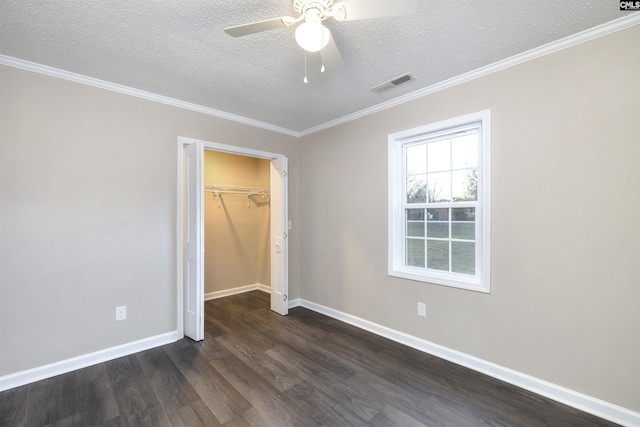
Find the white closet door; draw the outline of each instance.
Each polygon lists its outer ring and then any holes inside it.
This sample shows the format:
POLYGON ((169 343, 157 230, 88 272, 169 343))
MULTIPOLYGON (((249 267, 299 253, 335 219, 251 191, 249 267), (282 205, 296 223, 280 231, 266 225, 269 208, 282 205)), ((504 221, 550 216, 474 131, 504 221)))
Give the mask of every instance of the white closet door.
POLYGON ((286 208, 287 204, 287 161, 286 157, 272 160, 270 170, 271 216, 271 310, 283 315, 288 313, 288 297, 287 295, 288 290, 287 258, 288 260, 287 227, 288 221, 286 208))
POLYGON ((186 173, 187 179, 186 228, 186 256, 184 284, 184 298, 186 302, 184 312, 184 335, 196 341, 204 340, 204 292, 203 221, 203 195, 204 191, 203 178, 203 147, 201 143, 186 144, 186 173))

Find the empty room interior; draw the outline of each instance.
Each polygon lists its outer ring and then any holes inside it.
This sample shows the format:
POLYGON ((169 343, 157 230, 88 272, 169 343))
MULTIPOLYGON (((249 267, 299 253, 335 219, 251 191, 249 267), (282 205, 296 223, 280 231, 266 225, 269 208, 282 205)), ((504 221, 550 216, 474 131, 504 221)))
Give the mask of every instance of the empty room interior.
POLYGON ((336 425, 465 426, 487 425, 640 426, 640 199, 638 188, 640 96, 640 3, 631 1, 443 2, 428 0, 367 0, 96 2, 9 0, 0 3, 0 425, 258 425, 291 426, 336 425))

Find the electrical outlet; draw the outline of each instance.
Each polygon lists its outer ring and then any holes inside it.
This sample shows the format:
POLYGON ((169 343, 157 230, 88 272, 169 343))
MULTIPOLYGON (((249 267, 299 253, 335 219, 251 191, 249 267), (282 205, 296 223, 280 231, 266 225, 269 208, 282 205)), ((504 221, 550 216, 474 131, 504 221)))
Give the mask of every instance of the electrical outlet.
POLYGON ((121 307, 116 307, 116 315, 115 320, 117 321, 126 320, 127 316, 127 310, 126 312, 127 307, 125 306, 119 306, 121 307))
POLYGON ((425 317, 426 317, 426 305, 423 303, 418 302, 418 310, 417 312, 418 316, 425 317))

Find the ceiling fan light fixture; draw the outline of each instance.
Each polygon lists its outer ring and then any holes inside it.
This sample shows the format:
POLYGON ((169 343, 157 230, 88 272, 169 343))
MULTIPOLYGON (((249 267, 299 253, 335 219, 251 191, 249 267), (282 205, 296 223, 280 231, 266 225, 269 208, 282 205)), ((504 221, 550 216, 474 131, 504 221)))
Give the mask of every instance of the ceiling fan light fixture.
POLYGON ((338 21, 348 21, 395 16, 408 15, 414 12, 417 6, 418 0, 293 0, 296 17, 284 16, 225 28, 224 31, 231 36, 238 37, 279 28, 297 26, 295 33, 295 39, 305 52, 315 52, 322 51, 322 61, 321 72, 325 70, 334 70, 342 64, 340 52, 328 28, 323 25, 324 21, 332 18, 338 21))
POLYGON ((319 18, 314 20, 315 16, 312 15, 307 17, 306 21, 298 26, 295 31, 295 39, 299 46, 309 52, 316 52, 324 48, 328 43, 331 36, 329 29, 324 26, 319 18))

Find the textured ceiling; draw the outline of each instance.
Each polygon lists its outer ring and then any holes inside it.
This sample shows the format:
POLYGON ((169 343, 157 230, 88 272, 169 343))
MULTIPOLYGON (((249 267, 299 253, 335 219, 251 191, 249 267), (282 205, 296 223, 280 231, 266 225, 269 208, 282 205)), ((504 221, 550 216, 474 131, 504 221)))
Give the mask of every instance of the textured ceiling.
POLYGON ((102 0, 82 1, 60 0, 0 0, 0 54, 142 90, 300 132, 579 32, 624 16, 617 0, 419 0, 416 14, 406 17, 393 17, 346 22, 326 21, 345 61, 341 69, 321 74, 310 55, 308 62, 309 84, 303 84, 305 57, 293 38, 293 28, 284 28, 238 38, 230 37, 222 30, 226 27, 286 15, 295 15, 291 0, 220 1, 210 0, 102 0), (407 72, 412 73, 417 79, 380 94, 372 93, 369 88, 407 72))

